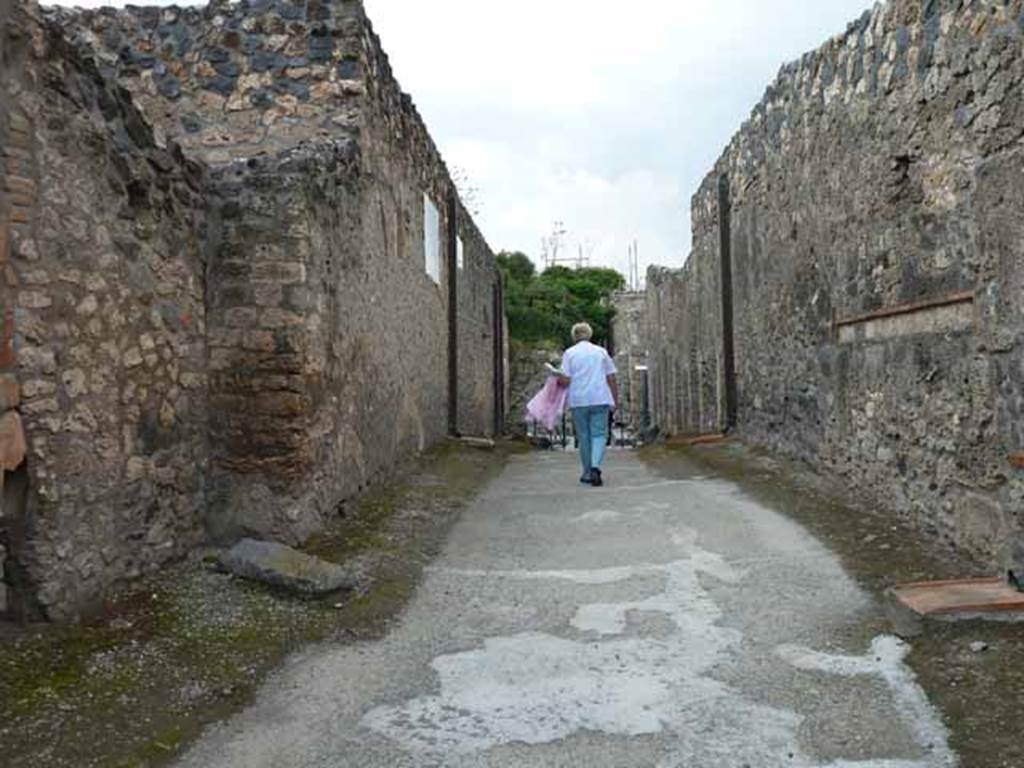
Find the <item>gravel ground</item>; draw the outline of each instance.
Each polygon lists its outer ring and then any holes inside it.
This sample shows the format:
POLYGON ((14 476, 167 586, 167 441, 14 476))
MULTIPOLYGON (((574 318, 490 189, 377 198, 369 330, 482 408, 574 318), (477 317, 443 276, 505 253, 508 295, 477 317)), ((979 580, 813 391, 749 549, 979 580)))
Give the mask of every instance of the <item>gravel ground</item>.
POLYGON ((259 683, 289 654, 320 641, 344 643, 380 636, 410 596, 420 572, 432 558, 466 502, 500 471, 510 446, 484 452, 448 444, 422 459, 403 485, 373 492, 343 512, 331 529, 306 549, 336 563, 362 559, 371 576, 362 590, 321 600, 303 600, 234 578, 213 568, 217 550, 198 551, 189 560, 116 594, 89 620, 73 627, 38 626, 0 630, 0 736, 5 764, 11 768, 118 766, 128 768, 166 764, 207 726, 245 707, 259 683))

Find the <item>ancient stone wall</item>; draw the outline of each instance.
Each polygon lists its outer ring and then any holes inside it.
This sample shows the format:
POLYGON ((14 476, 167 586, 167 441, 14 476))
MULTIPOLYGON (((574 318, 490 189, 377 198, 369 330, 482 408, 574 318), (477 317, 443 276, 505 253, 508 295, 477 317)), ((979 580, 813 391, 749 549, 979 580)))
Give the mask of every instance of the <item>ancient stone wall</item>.
MULTIPOLYGON (((6 615, 11 607, 8 568, 8 554, 11 544, 11 523, 14 517, 20 516, 20 500, 13 474, 22 469, 26 448, 21 417, 16 410, 20 403, 20 391, 14 354, 14 308, 17 303, 16 281, 7 279, 8 271, 13 268, 10 261, 11 197, 8 180, 19 169, 17 161, 12 155, 9 103, 10 84, 6 78, 0 84, 0 144, 3 148, 0 170, 0 275, 0 346, 0 616, 6 615)), ((12 0, 0 0, 0 69, 7 71, 17 27, 11 23, 12 0)))
POLYGON ((181 556, 206 536, 224 542, 249 533, 295 543, 308 539, 343 502, 455 428, 474 434, 494 431, 496 374, 494 296, 500 279, 491 251, 458 201, 443 162, 409 97, 401 92, 359 1, 293 4, 280 0, 182 9, 22 10, 17 58, 4 53, 3 145, 6 163, 0 234, 9 230, 14 278, 0 286, 6 343, 0 356, 0 428, 28 438, 28 458, 21 462, 15 439, 0 436, 6 468, 0 547, 24 607, 57 619, 80 608, 111 584, 181 556), (463 266, 448 265, 461 233, 463 266), (450 392, 457 393, 456 414, 449 418, 450 392))
POLYGON ((1019 299, 1024 282, 1024 198, 1018 181, 1024 168, 1024 9, 1021 2, 891 1, 875 8, 823 47, 784 68, 693 200, 694 251, 682 272, 651 270, 648 300, 655 406, 659 425, 669 433, 712 433, 729 425, 729 384, 736 386, 735 419, 744 438, 808 460, 835 473, 868 498, 916 520, 924 529, 993 561, 1023 525, 1024 481, 1017 456, 1024 446, 1024 309, 1019 299), (735 381, 728 380, 728 318, 734 320, 735 381))
POLYGON ((93 60, 62 37, 60 30, 33 18, 33 8, 19 5, 7 31, 15 41, 5 60, 6 155, 8 284, 12 292, 4 297, 18 379, 16 406, 29 445, 26 463, 6 462, 4 517, 10 557, 7 570, 24 602, 11 608, 24 615, 40 611, 55 617, 95 596, 115 578, 136 576, 184 554, 201 538, 202 466, 206 452, 204 265, 201 250, 204 226, 201 204, 202 171, 174 148, 158 147, 144 119, 123 92, 100 76, 93 60))
MULTIPOLYGON (((491 250, 456 200, 455 217, 450 206, 453 187, 441 158, 408 96, 401 92, 375 35, 364 18, 364 32, 336 65, 351 66, 360 79, 348 82, 351 123, 336 128, 332 139, 312 138, 294 150, 219 166, 214 172, 221 232, 211 275, 211 337, 223 330, 224 338, 212 341, 214 477, 208 511, 209 527, 219 539, 250 533, 302 542, 347 499, 450 430, 492 435, 494 402, 493 291, 499 276, 491 250), (450 283, 456 285, 457 418, 449 419, 450 283), (436 215, 432 253, 436 274, 428 274, 427 216, 436 215), (462 242, 463 268, 452 270, 448 255, 458 233, 462 242)), ((341 28, 351 35, 350 15, 341 15, 341 28)))
MULTIPOLYGON (((208 528, 218 541, 244 534, 271 536, 293 543, 303 540, 322 525, 328 499, 317 500, 317 492, 328 492, 321 474, 330 469, 327 453, 337 441, 321 418, 332 397, 352 397, 342 382, 328 381, 327 360, 346 337, 333 337, 338 294, 349 281, 366 287, 366 275, 357 274, 352 252, 358 253, 359 229, 353 220, 358 198, 354 143, 346 141, 293 149, 273 157, 214 168, 211 173, 211 212, 218 225, 216 242, 212 242, 207 298, 210 316, 211 478, 206 516, 208 528)), ((334 400, 333 416, 344 421, 364 416, 364 409, 351 410, 334 400)), ((334 465, 333 476, 353 476, 356 465, 350 461, 334 465)), ((358 360, 350 360, 347 370, 352 377, 360 370, 358 360)))
POLYGON ((104 74, 121 82, 153 125, 158 139, 173 138, 190 155, 214 165, 283 151, 302 141, 314 142, 358 130, 360 106, 366 87, 364 64, 372 34, 360 0, 315 0, 298 4, 284 0, 250 0, 241 3, 216 0, 205 6, 104 8, 86 12, 55 9, 48 11, 73 38, 95 49, 104 74))
MULTIPOLYGON (((472 436, 493 435, 499 427, 495 420, 504 414, 496 414, 495 409, 503 410, 496 398, 505 399, 501 392, 506 386, 503 375, 499 381, 494 380, 496 356, 505 357, 503 343, 506 333, 503 327, 504 315, 499 294, 495 259, 482 235, 464 210, 459 213, 459 242, 457 246, 456 282, 458 291, 458 407, 457 430, 460 434, 472 436)), ((503 361, 499 373, 507 366, 503 361)))
POLYGON ((616 420, 624 424, 635 434, 643 433, 649 424, 649 385, 647 371, 648 358, 646 332, 646 294, 642 292, 621 292, 613 295, 612 299, 616 312, 612 325, 612 349, 616 366, 620 405, 616 420))

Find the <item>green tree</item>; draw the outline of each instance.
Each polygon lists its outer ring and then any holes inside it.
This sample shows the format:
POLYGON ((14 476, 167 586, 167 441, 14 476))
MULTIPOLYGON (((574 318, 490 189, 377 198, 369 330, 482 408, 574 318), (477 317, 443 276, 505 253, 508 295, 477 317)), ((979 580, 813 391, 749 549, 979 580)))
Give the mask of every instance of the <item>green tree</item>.
POLYGON ((522 284, 529 283, 536 274, 535 266, 528 256, 520 252, 501 252, 496 256, 499 268, 503 271, 506 281, 511 281, 522 284))
POLYGON ((615 270, 604 268, 571 269, 559 266, 549 268, 539 275, 530 259, 520 252, 502 252, 497 258, 505 280, 505 299, 511 337, 515 340, 531 344, 549 343, 564 347, 571 345, 571 328, 576 322, 587 321, 594 327, 594 343, 607 343, 614 311, 610 301, 611 294, 625 287, 625 278, 615 270))

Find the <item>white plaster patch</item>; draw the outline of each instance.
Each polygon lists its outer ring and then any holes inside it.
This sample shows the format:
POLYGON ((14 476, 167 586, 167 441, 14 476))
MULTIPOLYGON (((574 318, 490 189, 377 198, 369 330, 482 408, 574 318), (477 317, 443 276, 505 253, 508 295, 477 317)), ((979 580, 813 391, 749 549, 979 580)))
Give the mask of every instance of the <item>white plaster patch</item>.
MULTIPOLYGON (((736 582, 737 576, 719 556, 708 553, 700 553, 689 560, 676 562, 663 566, 644 566, 631 575, 665 574, 667 578, 666 590, 640 601, 612 604, 588 604, 580 607, 570 623, 581 632, 595 632, 603 636, 620 635, 626 630, 628 612, 649 612, 663 614, 672 621, 689 642, 706 642, 717 651, 719 645, 710 634, 720 635, 723 630, 715 625, 721 614, 717 606, 700 586, 697 577, 700 571, 712 573, 724 581, 736 582)), ((741 637, 736 633, 736 642, 741 637)))
POLYGON ((470 577, 486 576, 522 580, 562 580, 581 585, 611 584, 654 574, 665 576, 665 590, 644 600, 619 604, 582 605, 571 622, 578 630, 606 637, 621 634, 631 611, 658 612, 677 625, 672 642, 643 638, 590 641, 569 640, 545 634, 530 634, 486 640, 483 649, 436 658, 432 664, 440 680, 440 695, 419 698, 398 707, 380 707, 366 714, 362 723, 418 752, 474 752, 515 741, 530 744, 549 743, 586 729, 625 737, 660 733, 680 709, 705 706, 707 702, 732 698, 727 687, 705 675, 725 651, 741 641, 740 632, 715 625, 722 613, 699 584, 697 575, 704 562, 731 579, 727 564, 717 555, 704 552, 702 557, 661 565, 648 565, 585 571, 551 571, 457 572, 470 577))
POLYGON ((595 510, 583 514, 576 518, 574 522, 581 523, 603 523, 616 521, 622 517, 621 513, 613 510, 595 510))
MULTIPOLYGON (((869 654, 859 657, 832 655, 794 646, 783 646, 777 649, 778 655, 796 668, 847 677, 858 676, 871 676, 883 678, 891 690, 898 710, 903 713, 916 741, 929 755, 927 762, 907 763, 891 763, 892 767, 913 766, 917 768, 936 766, 955 766, 958 762, 948 743, 949 734, 940 717, 917 682, 914 674, 904 661, 911 647, 898 638, 891 636, 880 636, 874 640, 869 654)), ((860 764, 866 768, 875 768, 872 764, 839 763, 830 768, 844 768, 860 764)))
POLYGON ((676 505, 664 502, 648 501, 634 502, 629 510, 636 513, 668 511, 678 507, 676 505))
MULTIPOLYGON (((433 664, 441 683, 441 696, 418 698, 401 707, 375 709, 362 722, 415 750, 434 752, 476 752, 501 744, 517 742, 536 744, 552 742, 584 729, 628 737, 661 732, 664 714, 676 699, 675 687, 681 676, 673 671, 674 656, 663 646, 658 653, 649 641, 632 639, 608 643, 583 644, 543 634, 529 634, 512 637, 489 639, 481 650, 437 658, 433 664)), ((684 692, 694 700, 722 695, 721 686, 706 678, 684 692)))
POLYGON ((451 575, 526 581, 563 581, 578 585, 609 585, 655 575, 665 584, 657 593, 630 602, 581 604, 570 622, 574 629, 594 639, 569 639, 538 632, 489 639, 477 650, 438 657, 432 663, 439 681, 438 694, 370 710, 361 724, 394 740, 409 752, 435 756, 478 753, 504 744, 548 744, 587 730, 620 737, 667 734, 671 752, 657 768, 708 768, 748 764, 760 768, 950 768, 955 765, 940 724, 903 661, 904 652, 887 641, 877 640, 870 659, 835 657, 795 648, 778 649, 779 656, 795 666, 838 674, 879 674, 893 686, 897 706, 907 714, 915 737, 929 756, 922 760, 839 762, 822 767, 802 752, 797 735, 802 719, 798 713, 750 703, 739 690, 712 679, 712 669, 737 651, 743 635, 735 629, 719 626, 722 612, 699 581, 702 573, 730 583, 742 578, 721 556, 699 549, 694 532, 678 531, 672 541, 689 556, 676 562, 582 571, 446 571, 451 575), (652 613, 664 616, 676 629, 667 637, 625 637, 631 614, 652 613))

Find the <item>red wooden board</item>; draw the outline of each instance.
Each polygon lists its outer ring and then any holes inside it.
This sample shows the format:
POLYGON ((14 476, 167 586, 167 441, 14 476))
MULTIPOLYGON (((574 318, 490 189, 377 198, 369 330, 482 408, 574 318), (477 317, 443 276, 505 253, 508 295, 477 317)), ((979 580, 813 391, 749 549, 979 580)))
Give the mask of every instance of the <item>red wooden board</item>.
POLYGON ((1024 612, 1024 595, 1000 578, 988 578, 953 581, 917 583, 896 586, 892 592, 899 601, 921 616, 960 613, 974 613, 1020 611, 1024 612))

